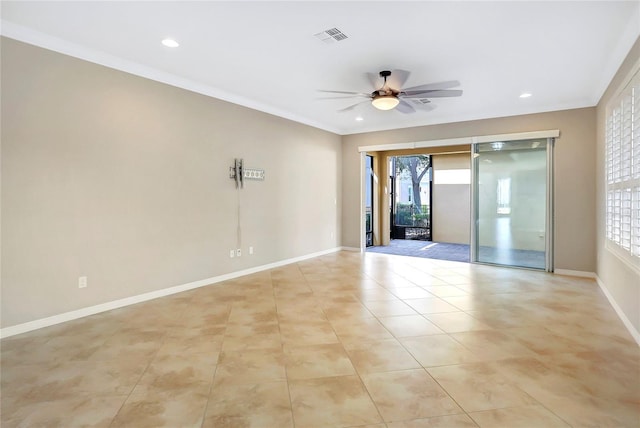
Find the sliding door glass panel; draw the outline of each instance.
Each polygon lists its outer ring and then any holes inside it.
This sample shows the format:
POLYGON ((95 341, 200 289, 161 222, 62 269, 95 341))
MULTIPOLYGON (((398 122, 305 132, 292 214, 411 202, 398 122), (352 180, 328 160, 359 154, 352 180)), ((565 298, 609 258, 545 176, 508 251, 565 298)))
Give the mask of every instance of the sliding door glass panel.
POLYGON ((477 219, 476 258, 478 262, 484 263, 542 269, 546 268, 547 192, 547 139, 483 143, 478 144, 474 155, 476 164, 477 219))

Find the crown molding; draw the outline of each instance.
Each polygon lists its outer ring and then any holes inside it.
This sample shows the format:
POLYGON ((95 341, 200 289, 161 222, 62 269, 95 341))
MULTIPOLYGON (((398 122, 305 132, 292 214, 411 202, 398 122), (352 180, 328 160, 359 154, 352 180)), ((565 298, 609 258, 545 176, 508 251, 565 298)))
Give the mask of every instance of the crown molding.
POLYGON ((311 119, 293 114, 263 103, 252 100, 248 98, 166 72, 128 60, 97 50, 56 37, 4 20, 0 20, 0 35, 9 38, 103 66, 176 87, 249 108, 336 134, 342 135, 342 131, 311 119))

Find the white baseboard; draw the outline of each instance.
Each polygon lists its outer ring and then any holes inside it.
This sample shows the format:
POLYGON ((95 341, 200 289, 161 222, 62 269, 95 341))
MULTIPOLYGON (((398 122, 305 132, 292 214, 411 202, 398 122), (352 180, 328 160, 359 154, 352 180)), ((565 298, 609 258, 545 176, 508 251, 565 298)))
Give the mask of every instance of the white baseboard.
POLYGON ((361 252, 361 249, 356 247, 351 247, 343 246, 339 248, 344 251, 357 252, 361 252))
POLYGON ((596 274, 592 272, 561 269, 554 269, 554 273, 560 275, 569 276, 580 277, 591 278, 596 279, 597 278, 596 274))
POLYGON ((640 346, 640 333, 634 326, 619 306, 604 284, 600 278, 596 275, 595 279, 600 288, 603 292, 607 298, 609 302, 623 323, 638 345, 640 346))
POLYGON ((68 312, 0 329, 0 338, 5 338, 84 317, 111 310, 147 301, 197 288, 259 272, 279 267, 312 258, 336 252, 341 251, 343 247, 336 247, 330 249, 280 261, 243 270, 208 278, 147 293, 129 297, 68 312))

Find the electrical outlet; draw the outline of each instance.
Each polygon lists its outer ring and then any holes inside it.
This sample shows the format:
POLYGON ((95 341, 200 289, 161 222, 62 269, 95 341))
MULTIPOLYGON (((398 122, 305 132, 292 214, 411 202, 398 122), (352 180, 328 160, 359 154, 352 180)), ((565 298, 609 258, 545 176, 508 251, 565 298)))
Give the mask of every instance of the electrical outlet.
POLYGON ((234 250, 230 250, 229 256, 231 257, 229 258, 234 258, 235 256, 235 252, 234 250))
POLYGON ((79 277, 78 282, 78 288, 86 288, 88 284, 87 277, 85 276, 81 276, 83 277, 79 277))
POLYGON ((241 257, 242 253, 241 254, 241 249, 237 249, 236 251, 236 255, 237 257, 241 257))
POLYGON ((251 245, 249 248, 249 254, 252 255, 253 255, 254 251, 253 247, 251 245))

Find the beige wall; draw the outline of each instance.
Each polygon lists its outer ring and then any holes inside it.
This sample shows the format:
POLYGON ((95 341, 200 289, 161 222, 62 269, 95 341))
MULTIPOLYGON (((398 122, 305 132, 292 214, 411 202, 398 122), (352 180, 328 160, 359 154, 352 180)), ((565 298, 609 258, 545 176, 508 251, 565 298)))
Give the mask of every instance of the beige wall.
POLYGON ((358 246, 359 241, 358 218, 359 161, 358 146, 413 142, 463 137, 555 129, 559 129, 561 133, 556 145, 555 186, 555 217, 556 223, 555 268, 589 272, 594 272, 596 267, 595 230, 595 183, 594 172, 595 162, 596 108, 584 108, 572 110, 445 124, 343 136, 343 204, 342 219, 343 233, 342 240, 344 246, 358 246))
POLYGON ((434 178, 432 200, 432 235, 434 241, 452 243, 469 244, 470 240, 470 184, 437 184, 438 171, 449 170, 468 170, 470 182, 470 153, 462 154, 432 155, 434 178))
POLYGON ((640 58, 640 38, 636 42, 597 106, 597 138, 596 157, 597 209, 597 274, 605 288, 633 326, 640 338, 640 284, 640 274, 629 267, 606 248, 605 198, 606 194, 604 173, 605 169, 605 139, 606 109, 609 102, 624 85, 624 81, 640 58))
POLYGON ((3 38, 2 43, 2 190, 2 328, 64 312, 333 248, 340 244, 341 158, 340 136, 263 113, 3 38), (246 166, 266 169, 265 182, 247 182, 245 189, 237 193, 227 171, 235 157, 244 158, 246 166), (239 203, 243 257, 229 259, 229 250, 237 246, 237 218, 239 203), (88 288, 78 289, 78 276, 88 276, 88 288), (255 247, 255 255, 248 255, 248 246, 255 247))
POLYGON ((604 108, 640 54, 637 42, 597 107, 352 135, 342 137, 246 108, 2 38, 2 190, 2 315, 0 326, 6 327, 56 314, 343 245, 359 247, 359 146, 551 129, 561 129, 556 149, 556 268, 596 272, 635 328, 640 329, 640 276, 606 250, 604 242, 604 108), (247 165, 266 169, 266 182, 251 182, 238 194, 228 178, 228 168, 234 157, 243 157, 247 165), (240 204, 243 257, 229 259, 229 250, 237 246, 237 208, 240 204), (78 290, 77 281, 82 274, 89 277, 89 288, 78 290), (256 254, 248 257, 248 246, 255 246, 256 254))

